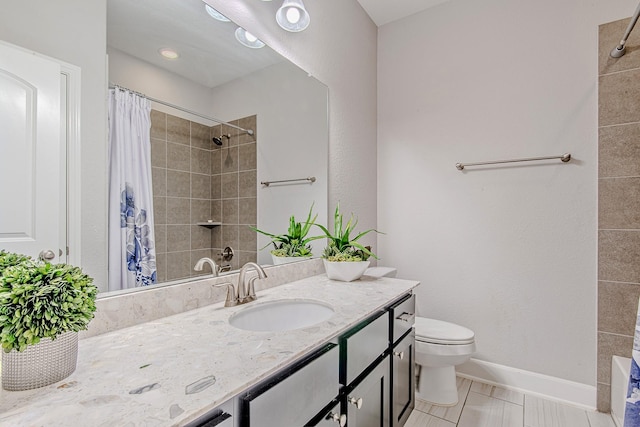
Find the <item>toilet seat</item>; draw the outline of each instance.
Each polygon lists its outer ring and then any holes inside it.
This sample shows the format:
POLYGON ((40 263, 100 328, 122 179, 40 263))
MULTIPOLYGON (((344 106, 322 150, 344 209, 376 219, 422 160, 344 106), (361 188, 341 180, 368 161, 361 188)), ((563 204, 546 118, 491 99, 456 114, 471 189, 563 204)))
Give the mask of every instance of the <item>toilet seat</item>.
POLYGON ((475 335, 473 331, 462 326, 439 320, 420 317, 415 317, 415 339, 417 341, 435 344, 450 345, 464 345, 474 343, 475 335))

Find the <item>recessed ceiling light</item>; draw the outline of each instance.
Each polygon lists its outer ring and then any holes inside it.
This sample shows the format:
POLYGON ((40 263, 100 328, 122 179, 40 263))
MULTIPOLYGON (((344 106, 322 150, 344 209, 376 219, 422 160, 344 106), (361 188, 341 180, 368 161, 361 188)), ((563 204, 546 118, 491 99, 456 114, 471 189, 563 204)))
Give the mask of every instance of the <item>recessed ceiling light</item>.
POLYGON ((251 48, 261 48, 265 46, 265 44, 255 36, 241 27, 238 27, 235 32, 235 36, 238 41, 245 46, 251 48))
POLYGON ((168 48, 162 48, 157 51, 164 57, 164 58, 172 60, 176 59, 180 56, 177 52, 172 49, 168 48))
POLYGON ((205 3, 205 8, 208 14, 213 18, 222 22, 230 22, 230 20, 215 9, 209 5, 205 3))

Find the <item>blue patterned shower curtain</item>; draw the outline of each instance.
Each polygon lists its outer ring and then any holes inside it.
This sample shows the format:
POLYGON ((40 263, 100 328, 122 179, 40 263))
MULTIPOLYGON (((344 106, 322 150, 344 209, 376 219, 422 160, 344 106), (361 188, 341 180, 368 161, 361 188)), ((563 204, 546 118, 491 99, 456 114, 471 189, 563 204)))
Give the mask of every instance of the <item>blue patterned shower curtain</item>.
POLYGON ((152 182, 151 177, 150 129, 150 101, 133 92, 118 88, 109 90, 109 234, 108 238, 109 254, 109 291, 150 285, 156 282, 156 256, 155 249, 152 182))
POLYGON ((630 375, 625 408, 624 423, 624 427, 640 427, 640 301, 639 303, 638 313, 637 317, 634 337, 630 375))

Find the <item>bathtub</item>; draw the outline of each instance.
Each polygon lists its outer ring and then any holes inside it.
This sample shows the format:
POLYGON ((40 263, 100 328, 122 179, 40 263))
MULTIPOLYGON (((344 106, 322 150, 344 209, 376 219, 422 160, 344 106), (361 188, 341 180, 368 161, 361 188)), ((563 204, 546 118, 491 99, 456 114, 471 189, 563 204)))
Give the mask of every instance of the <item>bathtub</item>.
POLYGON ((629 377, 631 363, 631 359, 629 358, 617 356, 612 356, 611 383, 611 415, 617 427, 623 427, 625 406, 626 400, 629 377))

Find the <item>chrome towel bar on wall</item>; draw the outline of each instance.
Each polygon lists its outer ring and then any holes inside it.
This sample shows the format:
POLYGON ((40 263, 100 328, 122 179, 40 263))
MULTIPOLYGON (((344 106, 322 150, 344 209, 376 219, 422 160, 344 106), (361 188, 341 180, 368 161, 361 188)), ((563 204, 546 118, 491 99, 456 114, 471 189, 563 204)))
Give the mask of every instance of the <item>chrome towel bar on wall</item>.
POLYGON ((516 159, 481 162, 471 163, 456 163, 456 168, 459 170, 464 170, 465 167, 472 166, 486 165, 508 163, 521 162, 536 161, 545 160, 558 159, 565 163, 569 162, 571 159, 571 153, 566 153, 559 156, 555 156, 537 157, 516 159))
POLYGON ((310 183, 314 183, 317 179, 314 177, 305 177, 307 178, 291 179, 287 180, 267 181, 262 181, 261 183, 262 185, 267 187, 271 185, 272 184, 282 183, 286 183, 297 182, 306 181, 310 183))

